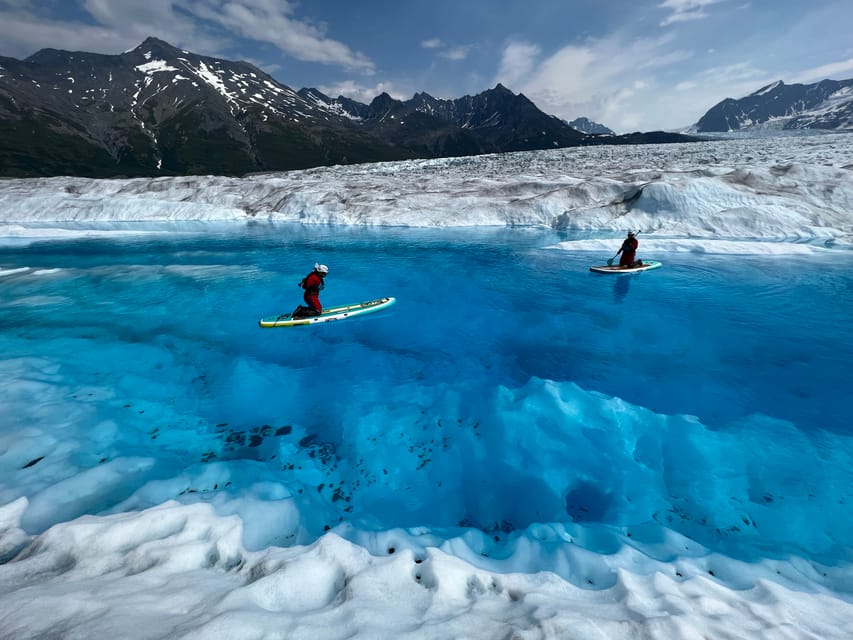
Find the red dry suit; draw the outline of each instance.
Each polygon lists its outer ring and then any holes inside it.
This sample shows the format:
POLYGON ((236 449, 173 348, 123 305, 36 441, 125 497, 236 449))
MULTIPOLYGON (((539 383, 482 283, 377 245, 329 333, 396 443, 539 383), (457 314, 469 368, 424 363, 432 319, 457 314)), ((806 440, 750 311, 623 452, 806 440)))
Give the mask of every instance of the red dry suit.
POLYGON ((319 299, 319 291, 324 288, 324 282, 322 277, 315 271, 301 281, 300 285, 305 291, 303 296, 305 303, 319 315, 322 311, 322 306, 319 299))
POLYGON ((621 266, 632 266, 635 260, 636 251, 638 247, 638 240, 633 236, 629 236, 624 241, 618 253, 621 253, 619 264, 621 266))

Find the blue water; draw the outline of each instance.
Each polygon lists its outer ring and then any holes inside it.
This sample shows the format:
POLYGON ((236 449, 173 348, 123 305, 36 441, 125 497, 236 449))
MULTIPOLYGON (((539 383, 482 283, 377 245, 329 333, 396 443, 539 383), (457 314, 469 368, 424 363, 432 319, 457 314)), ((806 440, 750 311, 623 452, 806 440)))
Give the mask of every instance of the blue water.
MULTIPOLYGON (((686 254, 640 255, 664 262, 660 270, 627 276, 591 274, 587 268, 610 257, 547 248, 568 237, 538 230, 432 230, 272 227, 261 224, 156 239, 68 241, 0 249, 0 268, 30 267, 0 279, 0 347, 15 409, 0 417, 0 435, 28 434, 0 479, 0 503, 25 494, 33 503, 23 522, 31 532, 82 514, 147 507, 169 499, 214 501, 252 520, 248 503, 294 500, 301 514, 302 541, 344 522, 364 529, 476 527, 500 539, 535 522, 596 522, 624 526, 658 522, 712 547, 749 555, 751 549, 829 555, 850 545, 853 438, 848 407, 853 381, 853 283, 850 254, 802 257, 735 257, 686 254), (325 326, 268 330, 257 328, 258 317, 289 311, 302 301, 298 282, 317 260, 330 265, 323 301, 328 306, 392 295, 399 302, 388 312, 325 326), (74 500, 59 499, 61 483, 84 488, 74 500)), ((265 524, 254 532, 248 524, 249 547, 292 542, 265 524)))

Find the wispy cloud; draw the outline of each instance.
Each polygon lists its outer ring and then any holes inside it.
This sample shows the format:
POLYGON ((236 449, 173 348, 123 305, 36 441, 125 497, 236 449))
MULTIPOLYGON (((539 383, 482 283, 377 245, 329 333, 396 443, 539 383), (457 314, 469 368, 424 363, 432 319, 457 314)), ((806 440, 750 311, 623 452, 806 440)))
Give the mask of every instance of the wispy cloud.
POLYGON ((647 110, 649 101, 656 89, 655 71, 691 56, 690 52, 667 48, 670 42, 668 37, 628 41, 622 36, 608 39, 590 40, 582 44, 567 46, 544 58, 538 45, 524 42, 512 42, 505 47, 496 80, 528 96, 544 111, 570 120, 579 116, 590 117, 616 130, 635 130, 643 124, 642 114, 647 110))
POLYGON ((184 0, 179 4, 182 9, 213 24, 217 24, 229 31, 244 38, 271 44, 287 54, 299 60, 339 65, 349 69, 367 72, 374 72, 374 64, 367 56, 353 50, 343 43, 326 36, 327 26, 321 22, 314 22, 306 18, 298 19, 294 17, 296 4, 285 0, 184 0))
POLYGON ((450 47, 438 53, 439 56, 446 59, 455 61, 462 60, 467 58, 472 47, 471 45, 459 45, 461 46, 450 47))
POLYGON ((759 88, 781 78, 773 76, 772 72, 754 65, 750 61, 712 67, 695 74, 690 80, 679 83, 671 90, 666 92, 677 104, 682 101, 677 97, 680 93, 696 107, 702 107, 702 111, 699 116, 721 100, 727 98, 739 99, 754 92, 759 88))
POLYGON ((421 47, 427 49, 433 49, 437 51, 436 56, 450 60, 463 60, 467 58, 470 51, 474 45, 459 45, 453 46, 449 45, 439 38, 432 38, 421 41, 421 47))
POLYGON ((121 0, 82 0, 77 6, 88 20, 62 21, 31 9, 31 4, 12 0, 0 0, 0 39, 4 44, 2 53, 6 55, 28 55, 41 48, 51 47, 107 53, 115 53, 139 44, 146 36, 155 35, 177 46, 187 46, 198 52, 215 54, 233 45, 238 38, 271 45, 294 59, 338 66, 354 71, 372 73, 376 67, 369 57, 328 36, 326 24, 296 15, 296 5, 288 0, 121 0))
MULTIPOLYGON (((148 24, 141 23, 133 16, 120 27, 107 23, 78 20, 59 20, 31 7, 31 3, 3 0, 0 9, 0 54, 18 57, 25 57, 40 49, 48 47, 104 53, 117 53, 138 44, 147 36, 155 33, 148 24)), ((179 18, 175 20, 162 22, 162 27, 156 33, 176 44, 195 32, 195 28, 189 21, 179 18)), ((163 17, 146 4, 153 11, 148 15, 153 19, 159 19, 163 17)), ((207 45, 214 42, 201 40, 207 45)))
POLYGON ((797 83, 810 83, 829 78, 832 79, 846 79, 853 76, 853 58, 844 60, 801 71, 791 77, 791 81, 797 83))
POLYGON ((661 21, 660 26, 666 26, 673 23, 701 19, 708 17, 708 14, 704 11, 706 7, 725 1, 726 0, 666 0, 657 6, 670 11, 669 15, 661 21))
POLYGON ((517 86, 525 82, 536 66, 542 49, 537 45, 527 42, 516 41, 510 43, 504 48, 496 78, 496 82, 502 82, 509 87, 517 86))
POLYGON ((335 98, 341 95, 365 104, 369 104, 373 99, 384 92, 396 99, 400 100, 404 100, 412 96, 403 94, 394 87, 393 83, 381 82, 370 86, 351 81, 345 81, 331 85, 326 85, 318 87, 320 91, 329 96, 335 98))
MULTIPOLYGON (((814 46, 817 30, 836 14, 828 10, 821 13, 809 12, 809 21, 800 20, 783 38, 775 30, 767 34, 756 34, 746 42, 719 37, 720 46, 709 47, 707 39, 695 39, 695 33, 680 29, 659 28, 655 37, 642 37, 635 22, 604 37, 576 41, 549 52, 536 42, 516 40, 505 44, 494 80, 526 95, 543 111, 568 120, 584 115, 620 132, 684 127, 694 123, 710 108, 725 98, 741 98, 776 80, 788 82, 815 82, 825 78, 845 79, 853 76, 853 52, 848 45, 834 61, 805 68, 805 58, 789 55, 791 40, 803 45, 815 60, 825 59, 822 50, 814 46)), ((658 6, 680 15, 727 0, 668 0, 658 6)), ((732 9, 743 10, 742 2, 729 4, 732 9)), ((836 48, 837 37, 828 47, 836 48)), ((650 33, 646 25, 641 32, 650 33)))
MULTIPOLYGON (((562 48, 550 55, 543 55, 538 45, 524 42, 512 42, 505 47, 496 80, 532 99, 545 112, 570 120, 583 115, 620 132, 681 127, 694 123, 711 107, 724 97, 739 98, 776 79, 767 70, 748 62, 713 65, 686 75, 679 71, 680 81, 672 82, 670 74, 684 63, 695 58, 692 52, 681 47, 671 34, 656 38, 631 39, 623 34, 604 39, 592 39, 562 48)), ((839 63, 835 68, 842 69, 845 63, 839 63)), ((820 69, 815 74, 825 73, 827 69, 820 69)), ((704 59, 694 61, 701 65, 704 59)))

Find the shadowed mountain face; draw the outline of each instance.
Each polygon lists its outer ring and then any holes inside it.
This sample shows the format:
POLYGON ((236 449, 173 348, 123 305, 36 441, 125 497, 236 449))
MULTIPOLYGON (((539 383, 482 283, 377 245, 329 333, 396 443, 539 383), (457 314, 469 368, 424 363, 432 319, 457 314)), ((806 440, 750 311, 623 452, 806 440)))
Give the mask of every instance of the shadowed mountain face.
POLYGON ((570 126, 581 132, 589 134, 606 135, 615 135, 615 132, 602 124, 592 121, 585 117, 581 117, 573 120, 569 123, 570 126))
POLYGON ((350 120, 306 100, 250 64, 213 59, 180 50, 151 37, 134 50, 115 56, 43 50, 23 61, 0 58, 0 130, 3 140, 0 161, 4 175, 48 175, 58 173, 99 176, 198 173, 242 174, 250 171, 305 168, 317 165, 407 158, 412 154, 374 138, 350 120))
POLYGON ((762 88, 752 94, 738 100, 727 98, 710 109, 695 125, 696 132, 724 132, 756 128, 801 129, 853 129, 853 79, 840 81, 826 80, 813 84, 799 84, 787 85, 780 81, 762 88))
MULTIPOLYGON (((475 96, 441 101, 421 92, 405 103, 383 93, 367 105, 342 97, 333 100, 314 89, 292 90, 250 64, 207 57, 176 48, 152 37, 136 48, 117 56, 45 49, 24 60, 0 58, 0 176, 78 175, 95 177, 200 174, 240 175, 251 172, 299 169, 327 165, 555 148, 600 143, 541 111, 523 95, 516 95, 501 85, 475 96)), ((634 139, 610 138, 609 143, 638 142, 634 139)))
POLYGON ((384 93, 377 97, 367 106, 344 98, 332 99, 314 89, 301 91, 300 95, 313 98, 330 108, 338 108, 360 121, 365 129, 374 135, 398 145, 411 148, 421 157, 441 157, 558 148, 586 144, 589 139, 557 118, 545 114, 523 95, 516 95, 499 83, 495 88, 474 96, 467 96, 453 100, 437 99, 425 93, 418 93, 409 101, 399 101, 384 93))

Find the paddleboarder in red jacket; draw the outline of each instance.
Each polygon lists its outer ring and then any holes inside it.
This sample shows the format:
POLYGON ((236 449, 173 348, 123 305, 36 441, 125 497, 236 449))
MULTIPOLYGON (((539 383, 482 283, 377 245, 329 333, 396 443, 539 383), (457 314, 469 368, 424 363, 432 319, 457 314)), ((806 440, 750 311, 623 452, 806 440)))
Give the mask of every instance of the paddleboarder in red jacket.
POLYGON ((322 306, 319 299, 319 293, 324 287, 324 280, 329 270, 327 266, 323 264, 315 263, 313 271, 298 284, 305 290, 303 297, 307 306, 300 305, 291 316, 293 317, 319 316, 322 312, 322 306))
POLYGON ((621 254, 619 265, 621 267, 630 267, 634 265, 636 253, 638 246, 638 242, 633 231, 628 231, 627 236, 617 254, 621 254))

